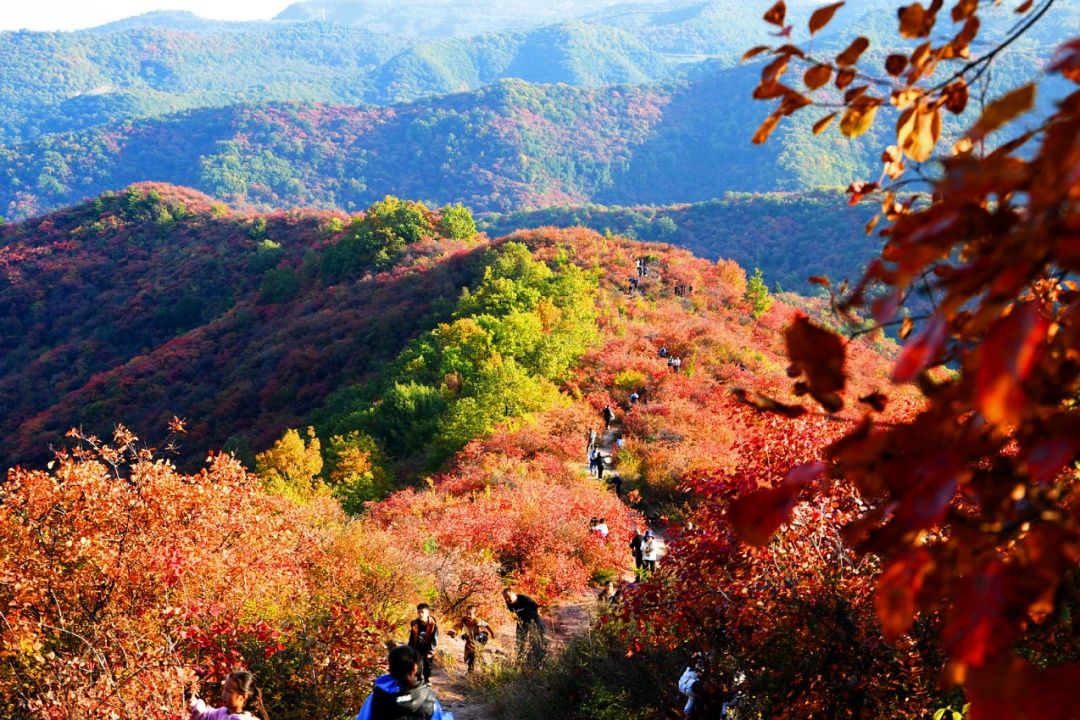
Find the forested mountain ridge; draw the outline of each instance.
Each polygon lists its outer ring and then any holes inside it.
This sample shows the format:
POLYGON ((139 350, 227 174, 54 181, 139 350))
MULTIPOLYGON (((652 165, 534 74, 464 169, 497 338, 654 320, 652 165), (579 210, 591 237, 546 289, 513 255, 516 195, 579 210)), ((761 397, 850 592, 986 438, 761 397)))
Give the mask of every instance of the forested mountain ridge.
MULTIPOLYGON (((40 135, 165 114, 187 108, 293 100, 334 104, 393 103, 476 88, 512 76, 532 82, 562 82, 582 86, 665 81, 706 61, 733 66, 748 45, 772 42, 755 11, 715 0, 678 6, 618 5, 579 17, 560 17, 543 26, 484 32, 476 28, 465 37, 377 32, 378 25, 321 21, 224 23, 182 13, 154 12, 77 33, 1 32, 0 46, 0 145, 30 140, 40 135)), ((878 4, 840 9, 833 24, 820 38, 819 51, 836 52, 851 38, 855 26, 872 37, 874 54, 887 48, 888 14, 878 4)), ((1039 27, 1018 44, 1027 51, 1054 40, 1039 27)), ((1075 8, 1054 9, 1053 18, 1063 26, 1080 23, 1075 8)), ((405 19, 409 9, 394 5, 395 18, 405 19)), ((1007 20, 998 12, 996 25, 1007 20)))
POLYGON ((879 252, 879 238, 865 234, 865 226, 878 208, 866 202, 852 207, 841 191, 815 191, 795 193, 730 193, 709 201, 659 206, 611 206, 595 205, 550 207, 537 210, 479 216, 478 225, 494 237, 520 229, 549 226, 564 227, 584 226, 599 232, 611 232, 638 240, 672 243, 706 259, 728 258, 749 271, 760 267, 768 285, 811 296, 817 290, 808 280, 811 276, 827 276, 837 280, 859 278, 867 262, 879 252))
POLYGON ((390 103, 476 88, 505 77, 583 85, 665 80, 692 53, 720 54, 731 64, 742 48, 729 40, 711 40, 722 19, 703 5, 673 23, 651 25, 572 21, 568 18, 540 27, 471 34, 467 39, 380 33, 370 28, 330 22, 272 22, 220 23, 181 13, 152 13, 80 32, 0 32, 0 106, 7 111, 0 120, 0 144, 29 140, 43 133, 78 129, 113 121, 158 116, 179 109, 239 103, 302 100, 335 104, 390 103), (25 83, 27 77, 40 78, 36 83, 25 83))
MULTIPOLYGON (((463 236, 414 242, 385 256, 365 255, 354 248, 358 218, 303 210, 260 215, 238 213, 196 192, 167 186, 142 185, 40 218, 0 227, 0 326, 7 351, 0 366, 1 456, 9 464, 40 459, 71 425, 101 433, 114 421, 137 427, 162 427, 175 412, 192 420, 187 446, 195 453, 230 442, 233 449, 261 450, 287 427, 300 425, 338 389, 370 378, 413 337, 449 316, 457 291, 476 282, 488 240, 466 238, 468 227, 450 234, 463 236)), ((669 297, 676 283, 701 284, 718 266, 666 245, 642 245, 581 230, 551 232, 562 243, 609 244, 616 256, 655 255, 665 283, 656 289, 669 297)), ((604 270, 605 282, 623 288, 633 262, 625 260, 626 270, 604 270)), ((736 289, 724 291, 738 301, 746 280, 732 280, 736 289)))
POLYGON ((719 68, 690 81, 670 84, 581 88, 506 80, 476 91, 385 108, 362 108, 294 103, 193 110, 163 118, 49 136, 0 152, 7 170, 0 178, 0 208, 8 218, 24 217, 144 179, 190 186, 237 205, 264 207, 309 206, 357 210, 389 193, 421 198, 439 204, 462 201, 476 211, 524 209, 571 203, 656 204, 710 199, 727 191, 768 191, 844 185, 851 177, 874 172, 873 136, 852 142, 838 136, 807 146, 811 121, 786 124, 773 144, 763 148, 747 143, 747 129, 760 121, 756 109, 737 99, 757 72, 753 67, 719 68))

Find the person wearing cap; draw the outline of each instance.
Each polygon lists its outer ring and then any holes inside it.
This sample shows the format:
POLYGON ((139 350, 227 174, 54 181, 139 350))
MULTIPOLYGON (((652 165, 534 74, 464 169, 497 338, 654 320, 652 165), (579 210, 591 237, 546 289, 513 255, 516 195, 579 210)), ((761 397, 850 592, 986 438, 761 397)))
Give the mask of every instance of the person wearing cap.
POLYGON ((642 561, 645 572, 649 572, 655 570, 659 557, 659 544, 653 535, 652 530, 646 530, 643 537, 642 546, 642 561))

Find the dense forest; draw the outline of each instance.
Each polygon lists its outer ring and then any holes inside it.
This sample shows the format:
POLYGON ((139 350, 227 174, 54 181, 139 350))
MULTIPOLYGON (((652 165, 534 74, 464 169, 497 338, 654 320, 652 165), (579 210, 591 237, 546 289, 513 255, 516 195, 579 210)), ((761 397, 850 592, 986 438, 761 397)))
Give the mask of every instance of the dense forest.
POLYGON ((869 140, 850 144, 839 138, 811 147, 803 142, 811 136, 809 124, 794 126, 773 145, 761 149, 745 143, 746 129, 758 122, 756 109, 727 100, 755 74, 754 68, 719 69, 692 81, 668 86, 612 86, 591 89, 505 80, 480 90, 381 109, 294 103, 193 110, 164 118, 44 136, 30 143, 0 151, 7 169, 0 179, 0 207, 14 220, 146 179, 193 187, 232 204, 262 207, 312 206, 357 211, 389 193, 421 198, 434 204, 464 203, 475 211, 520 209, 586 202, 629 204, 705 200, 729 190, 757 192, 842 185, 852 175, 869 174, 874 160, 869 140))

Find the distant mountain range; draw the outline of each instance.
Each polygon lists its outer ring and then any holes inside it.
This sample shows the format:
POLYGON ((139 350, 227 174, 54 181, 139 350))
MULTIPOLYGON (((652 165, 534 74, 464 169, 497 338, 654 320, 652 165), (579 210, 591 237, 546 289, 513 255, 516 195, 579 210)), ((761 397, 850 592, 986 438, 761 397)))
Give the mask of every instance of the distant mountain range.
POLYGON ((191 110, 164 117, 43 136, 27 144, 0 150, 0 211, 10 219, 32 215, 138 181, 153 180, 192 187, 232 203, 262 208, 304 206, 357 210, 389 193, 438 203, 461 202, 478 211, 507 211, 567 204, 661 204, 706 200, 730 191, 759 192, 845 185, 850 179, 875 173, 883 137, 872 134, 851 142, 835 134, 807 143, 815 114, 794 118, 765 146, 750 145, 749 138, 766 109, 744 98, 759 71, 752 67, 718 67, 692 80, 667 84, 586 88, 505 80, 479 90, 380 109, 292 103, 191 110))

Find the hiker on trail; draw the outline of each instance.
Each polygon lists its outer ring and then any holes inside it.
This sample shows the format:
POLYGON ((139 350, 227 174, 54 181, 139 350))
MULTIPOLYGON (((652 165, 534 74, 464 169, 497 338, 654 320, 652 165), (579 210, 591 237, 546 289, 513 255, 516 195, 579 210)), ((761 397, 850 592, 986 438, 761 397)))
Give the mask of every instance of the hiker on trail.
POLYGON ((703 686, 703 676, 705 672, 704 656, 700 653, 694 653, 689 663, 684 670, 678 681, 677 686, 680 693, 688 698, 683 709, 683 719, 694 717, 693 713, 698 696, 702 694, 703 686))
POLYGON ((399 645, 388 652, 388 673, 375 679, 373 692, 369 695, 355 720, 451 720, 451 713, 444 713, 430 686, 422 679, 420 670, 421 660, 415 649, 407 645, 399 645))
POLYGON ((588 430, 588 438, 587 451, 591 451, 596 448, 597 434, 594 428, 591 425, 588 430))
POLYGON ((607 540, 609 533, 609 529, 604 518, 598 518, 600 519, 593 518, 591 527, 591 531, 598 535, 603 540, 607 540))
POLYGON ((222 686, 220 699, 223 707, 212 708, 195 693, 190 697, 189 708, 190 720, 254 720, 258 718, 262 720, 270 720, 263 703, 261 690, 256 686, 253 675, 248 672, 232 672, 227 677, 222 686))
POLYGON ((678 372, 681 366, 681 357, 671 356, 673 357, 669 357, 667 363, 670 370, 671 368, 674 372, 678 372))
POLYGON ((605 467, 605 457, 598 451, 595 458, 596 462, 596 469, 597 479, 602 480, 605 467))
POLYGON ((616 437, 614 443, 616 452, 622 450, 624 447, 625 442, 623 437, 620 435, 616 437))
POLYGON ((628 288, 628 294, 633 294, 634 291, 638 290, 639 286, 639 281, 637 277, 632 276, 628 278, 629 287, 628 288))
POLYGON ((609 429, 611 424, 615 418, 615 413, 610 405, 605 405, 602 411, 602 415, 605 425, 605 430, 609 429))
POLYGON ((658 354, 660 358, 666 358, 669 353, 667 346, 663 346, 659 349, 658 354))
POLYGON ((597 598, 599 603, 603 605, 615 605, 621 598, 621 591, 616 585, 615 580, 609 579, 599 593, 597 598))
POLYGON ((655 571, 659 557, 660 547, 659 543, 653 535, 652 530, 646 530, 643 537, 641 548, 643 568, 647 572, 655 571))
POLYGON ((640 258, 636 260, 637 270, 639 277, 644 277, 647 273, 647 262, 645 258, 640 258))
POLYGON ((619 473, 613 472, 609 477, 608 483, 610 484, 618 498, 622 493, 622 479, 619 473))
POLYGON ((419 603, 417 607, 417 618, 410 623, 410 632, 408 645, 414 649, 420 657, 422 666, 422 679, 425 683, 429 681, 431 674, 434 654, 438 640, 438 629, 436 621, 431 612, 430 606, 426 603, 419 603))
POLYGON ((603 458, 599 450, 595 449, 590 453, 589 466, 589 472, 599 477, 602 473, 603 458))
POLYGON ((476 605, 470 604, 465 608, 465 614, 454 628, 446 633, 451 637, 455 637, 455 633, 460 633, 461 637, 465 644, 464 649, 464 659, 469 673, 473 672, 476 659, 482 654, 484 645, 496 635, 490 624, 478 617, 476 605))
POLYGON ((632 405, 637 403, 640 397, 639 392, 633 391, 629 396, 629 401, 632 405))
POLYGON ((515 593, 511 588, 505 588, 502 592, 507 609, 515 615, 517 621, 516 628, 516 635, 517 657, 518 661, 526 661, 535 666, 542 660, 546 650, 546 638, 543 624, 539 615, 539 606, 534 600, 525 595, 515 593))
POLYGON ((640 576, 643 566, 643 553, 644 537, 639 529, 637 529, 629 544, 635 563, 635 569, 640 576))

